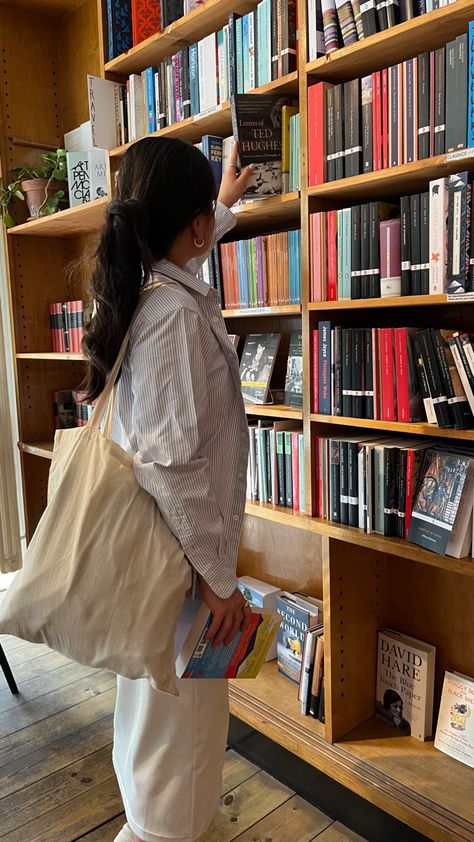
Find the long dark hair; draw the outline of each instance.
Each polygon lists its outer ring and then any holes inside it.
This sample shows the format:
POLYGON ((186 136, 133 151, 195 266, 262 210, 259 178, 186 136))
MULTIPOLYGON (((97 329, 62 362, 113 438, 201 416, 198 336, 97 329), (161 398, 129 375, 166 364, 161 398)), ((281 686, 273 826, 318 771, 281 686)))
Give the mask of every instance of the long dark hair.
POLYGON ((107 376, 113 366, 137 305, 140 289, 149 279, 153 263, 166 255, 178 234, 182 232, 192 220, 202 212, 211 214, 215 192, 215 183, 209 163, 203 154, 190 143, 178 139, 146 138, 131 146, 120 163, 116 197, 107 207, 106 220, 95 255, 95 266, 89 285, 89 295, 95 302, 95 313, 86 330, 82 343, 82 349, 88 360, 88 371, 81 388, 87 401, 93 401, 103 390, 107 376))

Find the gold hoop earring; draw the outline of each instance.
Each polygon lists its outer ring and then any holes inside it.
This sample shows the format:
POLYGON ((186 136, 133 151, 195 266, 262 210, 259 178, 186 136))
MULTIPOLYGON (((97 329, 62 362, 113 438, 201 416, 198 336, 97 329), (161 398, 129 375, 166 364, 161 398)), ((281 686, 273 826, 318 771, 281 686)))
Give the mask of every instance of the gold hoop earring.
POLYGON ((198 242, 196 236, 194 239, 194 243, 195 247, 200 248, 202 248, 204 244, 204 238, 203 238, 199 241, 198 242))

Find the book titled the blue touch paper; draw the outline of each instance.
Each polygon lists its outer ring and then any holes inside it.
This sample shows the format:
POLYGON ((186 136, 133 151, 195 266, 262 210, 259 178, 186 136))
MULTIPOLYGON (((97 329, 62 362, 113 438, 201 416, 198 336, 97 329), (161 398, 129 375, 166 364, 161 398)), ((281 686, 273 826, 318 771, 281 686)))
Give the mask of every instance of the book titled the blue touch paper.
POLYGON ((230 645, 221 644, 214 648, 212 642, 204 640, 212 621, 212 615, 205 603, 197 602, 193 608, 194 616, 185 639, 176 658, 176 675, 180 678, 252 678, 256 677, 276 636, 281 618, 277 613, 264 614, 253 608, 249 627, 243 631, 239 631, 230 645))

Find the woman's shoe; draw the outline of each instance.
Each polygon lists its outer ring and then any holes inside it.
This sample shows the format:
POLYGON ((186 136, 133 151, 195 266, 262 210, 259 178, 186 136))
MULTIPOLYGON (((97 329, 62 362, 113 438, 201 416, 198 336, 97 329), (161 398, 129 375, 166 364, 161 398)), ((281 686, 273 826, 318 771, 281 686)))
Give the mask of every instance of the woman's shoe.
POLYGON ((119 833, 115 838, 114 842, 133 842, 133 834, 127 822, 125 824, 119 833))

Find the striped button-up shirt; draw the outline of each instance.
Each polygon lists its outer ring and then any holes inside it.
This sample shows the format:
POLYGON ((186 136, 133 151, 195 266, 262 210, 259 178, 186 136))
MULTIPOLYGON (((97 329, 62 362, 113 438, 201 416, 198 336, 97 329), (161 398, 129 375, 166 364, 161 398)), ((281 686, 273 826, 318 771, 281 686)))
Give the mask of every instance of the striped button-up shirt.
MULTIPOLYGON (((165 259, 154 266, 154 278, 174 281, 147 292, 131 328, 129 344, 117 389, 110 436, 133 456, 133 467, 138 483, 154 496, 163 518, 180 543, 191 565, 220 597, 229 597, 237 586, 236 569, 238 547, 245 503, 248 450, 248 428, 241 390, 238 357, 229 340, 216 292, 196 276, 200 261, 194 261, 183 270, 165 259)), ((236 223, 229 210, 218 203, 216 215, 216 241, 236 223)))

